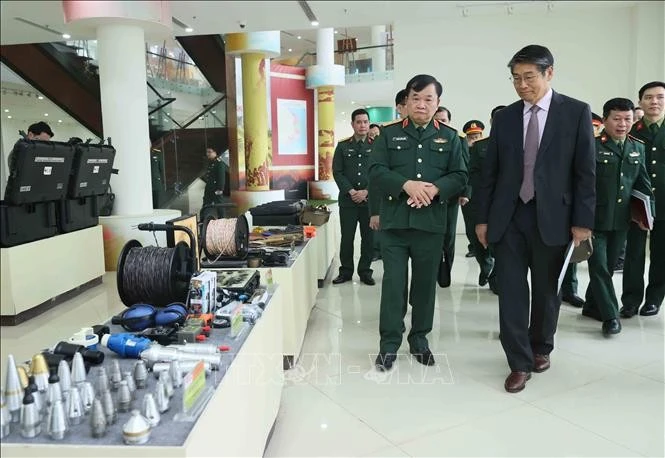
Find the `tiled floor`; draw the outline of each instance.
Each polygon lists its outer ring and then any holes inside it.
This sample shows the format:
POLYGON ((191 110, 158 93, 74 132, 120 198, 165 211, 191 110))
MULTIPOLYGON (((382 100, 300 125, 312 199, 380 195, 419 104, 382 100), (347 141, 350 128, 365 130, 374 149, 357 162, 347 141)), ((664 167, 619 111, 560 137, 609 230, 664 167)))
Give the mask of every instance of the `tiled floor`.
MULTIPOLYGON (((496 298, 485 288, 476 287, 478 268, 474 261, 457 255, 451 289, 438 289, 434 328, 429 340, 438 362, 434 368, 424 368, 409 357, 404 344, 393 372, 380 375, 371 365, 377 350, 379 298, 382 263, 374 263, 376 286, 370 287, 356 281, 333 287, 329 282, 320 290, 316 307, 312 312, 299 365, 286 373, 287 383, 274 433, 266 451, 267 456, 664 456, 664 370, 665 312, 650 318, 638 317, 623 321, 623 333, 611 339, 602 338, 599 323, 580 316, 578 309, 563 305, 550 371, 534 375, 524 391, 513 396, 503 391, 503 382, 508 370, 498 338, 498 312, 496 298)), ((20 326, 2 328, 0 352, 3 367, 9 352, 20 362, 38 349, 78 330, 84 324, 102 322, 124 308, 117 297, 114 274, 106 274, 104 284, 20 326)), ((585 265, 579 270, 581 296, 588 281, 585 265)), ((464 239, 459 237, 458 252, 464 253, 464 239)), ((619 289, 621 274, 615 280, 619 289)))

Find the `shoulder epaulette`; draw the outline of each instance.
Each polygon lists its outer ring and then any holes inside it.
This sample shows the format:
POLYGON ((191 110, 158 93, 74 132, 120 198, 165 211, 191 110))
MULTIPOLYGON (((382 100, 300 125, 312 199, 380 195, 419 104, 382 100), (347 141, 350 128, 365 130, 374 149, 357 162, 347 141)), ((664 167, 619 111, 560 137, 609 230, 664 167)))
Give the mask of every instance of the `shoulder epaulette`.
POLYGON ((399 123, 400 123, 404 120, 400 119, 396 119, 396 120, 391 121, 383 124, 381 127, 385 127, 399 123))
POLYGON ((465 134, 456 130, 455 128, 441 122, 439 122, 439 126, 444 127, 453 131, 454 132, 462 138, 464 138, 465 134))
POLYGON ((628 134, 628 137, 632 140, 636 141, 643 144, 645 143, 644 141, 630 134, 628 134))
POLYGON ((480 143, 488 141, 490 137, 484 137, 480 139, 479 139, 474 142, 474 145, 480 143))
POLYGON ((339 140, 339 143, 345 142, 350 140, 354 137, 352 136, 339 140))

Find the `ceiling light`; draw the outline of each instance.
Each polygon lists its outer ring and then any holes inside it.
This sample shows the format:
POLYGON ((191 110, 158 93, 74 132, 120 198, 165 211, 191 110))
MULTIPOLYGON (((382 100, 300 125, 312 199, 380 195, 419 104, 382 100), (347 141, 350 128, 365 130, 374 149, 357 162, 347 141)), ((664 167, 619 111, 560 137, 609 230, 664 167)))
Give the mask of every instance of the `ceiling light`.
POLYGON ((315 20, 313 21, 311 21, 311 25, 315 27, 319 25, 319 22, 315 20))
POLYGON ((299 40, 302 38, 299 34, 297 37, 298 41, 299 40))
POLYGON ((186 27, 188 28, 185 28, 185 32, 190 33, 191 33, 195 30, 194 29, 190 27, 186 27))
POLYGON ((344 110, 342 113, 341 111, 341 115, 345 115, 345 114, 344 110))
POLYGON ((8 119, 12 119, 12 116, 10 115, 7 116, 8 119))
POLYGON ((334 34, 338 34, 338 31, 336 30, 334 30, 334 34))
POLYGON ((47 117, 49 116, 48 113, 44 113, 44 116, 47 117))
POLYGON ((43 100, 44 98, 44 97, 40 95, 41 96, 36 97, 40 100, 43 100))
POLYGON ((62 36, 63 39, 67 40, 71 38, 71 35, 67 33, 63 33, 62 36))
POLYGON ((62 123, 63 121, 62 120, 58 120, 58 123, 62 123))
POLYGON ((288 52, 292 52, 293 51, 291 47, 290 49, 289 47, 288 52))
POLYGON ((356 103, 353 101, 351 101, 352 106, 354 104, 356 103))
POLYGON ((8 109, 4 109, 4 112, 7 113, 11 110, 8 109))
POLYGON ((212 110, 212 114, 216 114, 216 110, 212 110))

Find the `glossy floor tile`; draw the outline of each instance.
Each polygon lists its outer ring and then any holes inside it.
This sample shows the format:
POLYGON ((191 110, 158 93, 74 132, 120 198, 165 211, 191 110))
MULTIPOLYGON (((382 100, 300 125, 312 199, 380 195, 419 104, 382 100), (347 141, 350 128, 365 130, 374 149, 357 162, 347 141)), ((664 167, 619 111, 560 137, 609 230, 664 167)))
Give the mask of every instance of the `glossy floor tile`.
MULTIPOLYGON (((378 327, 382 262, 373 263, 376 286, 370 287, 355 280, 335 287, 328 280, 318 295, 316 305, 311 314, 300 358, 294 368, 285 372, 286 386, 273 434, 265 452, 265 456, 507 456, 664 456, 665 314, 622 320, 623 333, 608 340, 602 337, 599 323, 581 316, 579 309, 562 305, 551 370, 533 376, 522 393, 508 394, 502 388, 508 369, 498 337, 498 302, 488 288, 477 287, 478 267, 473 259, 465 258, 466 240, 459 235, 451 288, 437 290, 434 326, 428 338, 438 364, 429 368, 419 365, 409 354, 404 340, 394 370, 385 375, 372 368, 379 341, 378 327)), ((104 321, 124 308, 117 296, 114 273, 104 275, 104 283, 20 326, 1 328, 0 354, 3 364, 10 352, 20 361, 29 359, 35 348, 44 348, 76 332, 81 326, 104 321)), ((586 265, 580 265, 578 275, 580 283, 578 294, 583 297, 588 281, 586 265)), ((621 292, 621 273, 614 277, 615 288, 621 292)), ((337 274, 337 261, 331 270, 331 278, 337 274)), ((408 330, 411 316, 408 311, 405 322, 408 330)))

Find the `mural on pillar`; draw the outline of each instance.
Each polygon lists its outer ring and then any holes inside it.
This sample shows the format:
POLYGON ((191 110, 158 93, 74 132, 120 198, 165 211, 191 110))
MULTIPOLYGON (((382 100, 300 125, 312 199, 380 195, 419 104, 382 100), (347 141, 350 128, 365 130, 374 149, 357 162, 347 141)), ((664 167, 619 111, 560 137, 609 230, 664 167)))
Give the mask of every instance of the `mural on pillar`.
POLYGON ((270 73, 270 92, 272 123, 272 136, 271 145, 274 152, 272 159, 272 184, 271 189, 284 189, 286 198, 302 199, 307 198, 308 182, 314 180, 315 174, 314 111, 314 92, 305 86, 305 69, 272 62, 270 73))
POLYGON ((330 87, 319 87, 318 92, 319 127, 318 134, 319 158, 319 181, 325 181, 332 180, 332 161, 334 153, 335 142, 334 137, 334 88, 330 87))
POLYGON ((315 177, 315 154, 314 91, 305 87, 305 69, 273 62, 262 70, 268 93, 268 160, 251 170, 246 170, 249 155, 254 146, 249 139, 245 138, 243 119, 242 76, 239 57, 236 61, 236 82, 239 189, 246 190, 250 183, 264 184, 264 180, 269 180, 270 189, 284 189, 286 198, 302 199, 307 198, 308 182, 313 181, 315 177))

